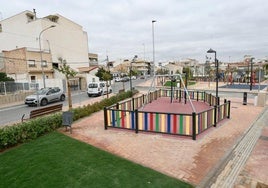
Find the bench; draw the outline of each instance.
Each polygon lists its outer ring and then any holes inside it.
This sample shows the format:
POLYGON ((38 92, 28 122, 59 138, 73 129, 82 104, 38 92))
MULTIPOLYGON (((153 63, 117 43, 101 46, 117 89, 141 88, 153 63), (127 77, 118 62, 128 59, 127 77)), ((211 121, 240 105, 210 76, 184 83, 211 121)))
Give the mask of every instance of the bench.
POLYGON ((122 93, 126 91, 124 89, 120 89, 118 92, 118 93, 122 93))
MULTIPOLYGON (((45 115, 46 115, 56 112, 62 111, 63 104, 59 104, 55 105, 49 106, 41 108, 40 108, 30 111, 30 114, 28 119, 30 119, 38 117, 45 115)), ((21 119, 21 123, 22 122, 25 120, 27 120, 25 117, 24 119, 25 115, 24 113, 21 119)))

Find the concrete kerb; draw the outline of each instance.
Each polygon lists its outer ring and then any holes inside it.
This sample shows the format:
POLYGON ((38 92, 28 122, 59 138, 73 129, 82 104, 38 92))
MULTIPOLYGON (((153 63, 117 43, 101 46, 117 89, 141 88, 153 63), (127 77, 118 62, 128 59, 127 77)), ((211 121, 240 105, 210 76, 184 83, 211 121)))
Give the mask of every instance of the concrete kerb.
POLYGON ((263 115, 268 111, 268 107, 265 107, 255 120, 246 131, 236 142, 234 146, 228 150, 224 156, 220 159, 216 166, 215 165, 212 169, 202 181, 197 187, 198 188, 203 188, 210 187, 215 181, 216 183, 217 178, 221 172, 222 172, 229 161, 230 160, 231 160, 233 156, 232 155, 233 150, 236 148, 241 141, 246 135, 253 126, 256 125, 263 115))

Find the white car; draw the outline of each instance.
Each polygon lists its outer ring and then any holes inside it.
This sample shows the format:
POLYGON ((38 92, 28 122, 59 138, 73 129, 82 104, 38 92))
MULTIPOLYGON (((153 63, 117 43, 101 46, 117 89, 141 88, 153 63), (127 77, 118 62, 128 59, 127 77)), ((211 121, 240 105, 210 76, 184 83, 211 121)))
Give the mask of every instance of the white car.
POLYGON ((121 82, 122 80, 122 78, 118 77, 116 77, 115 80, 115 82, 121 82))
MULTIPOLYGON (((87 93, 89 97, 94 96, 100 96, 106 94, 107 94, 107 91, 106 82, 93 82, 88 84, 87 93)), ((112 90, 111 86, 108 85, 108 93, 113 93, 112 92, 112 90)))
POLYGON ((48 104, 49 103, 57 101, 64 101, 65 99, 65 95, 61 89, 57 87, 53 87, 55 88, 47 88, 41 89, 34 93, 35 94, 30 95, 25 98, 25 104, 29 106, 39 105, 38 104, 38 103, 42 106, 44 106, 48 104))

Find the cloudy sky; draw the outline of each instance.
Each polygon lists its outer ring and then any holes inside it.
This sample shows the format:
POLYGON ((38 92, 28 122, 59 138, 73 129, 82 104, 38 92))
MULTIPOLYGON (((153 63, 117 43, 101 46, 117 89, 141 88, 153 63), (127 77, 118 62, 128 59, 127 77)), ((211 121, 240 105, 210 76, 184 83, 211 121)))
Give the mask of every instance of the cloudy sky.
POLYGON ((0 19, 4 19, 23 11, 35 9, 37 13, 37 17, 43 17, 48 15, 57 13, 81 25, 88 35, 88 43, 90 52, 99 54, 100 61, 104 60, 107 54, 110 60, 125 59, 132 59, 135 55, 148 60, 153 60, 153 42, 152 31, 154 31, 155 57, 156 62, 179 60, 186 58, 194 58, 204 63, 207 54, 206 51, 210 48, 216 50, 218 59, 226 62, 241 61, 245 55, 252 55, 257 59, 268 58, 268 0, 78 0, 49 0, 45 1, 41 0, 0 0, 1 4, 0 13, 0 19), (152 20, 157 20, 152 26, 152 20))

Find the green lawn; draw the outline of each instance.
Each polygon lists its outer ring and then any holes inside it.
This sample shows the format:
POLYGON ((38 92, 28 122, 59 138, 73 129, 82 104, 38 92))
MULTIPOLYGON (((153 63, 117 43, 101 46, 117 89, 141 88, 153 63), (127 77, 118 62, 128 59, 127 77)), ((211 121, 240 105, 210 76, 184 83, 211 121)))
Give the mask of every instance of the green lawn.
POLYGON ((95 188, 122 187, 124 188, 129 187, 153 187, 193 187, 190 185, 152 170, 131 162, 98 149, 89 145, 73 139, 57 132, 53 132, 28 143, 23 144, 19 146, 0 153, 0 187, 16 188, 47 187, 52 188, 75 187, 91 187, 95 188))

